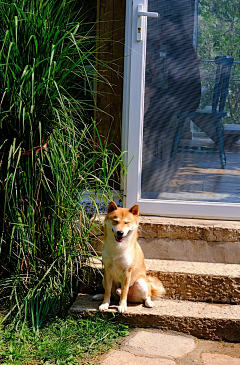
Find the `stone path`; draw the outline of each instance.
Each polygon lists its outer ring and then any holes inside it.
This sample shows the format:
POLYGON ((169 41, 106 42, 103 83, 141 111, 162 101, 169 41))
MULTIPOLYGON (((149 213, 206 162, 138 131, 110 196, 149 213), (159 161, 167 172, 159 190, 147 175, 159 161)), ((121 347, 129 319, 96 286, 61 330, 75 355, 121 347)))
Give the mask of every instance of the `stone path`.
POLYGON ((165 332, 154 329, 137 329, 132 331, 130 335, 121 342, 119 349, 112 349, 108 354, 104 355, 101 361, 101 365, 161 365, 240 365, 240 343, 234 343, 214 341, 200 340, 191 336, 170 331, 165 332))

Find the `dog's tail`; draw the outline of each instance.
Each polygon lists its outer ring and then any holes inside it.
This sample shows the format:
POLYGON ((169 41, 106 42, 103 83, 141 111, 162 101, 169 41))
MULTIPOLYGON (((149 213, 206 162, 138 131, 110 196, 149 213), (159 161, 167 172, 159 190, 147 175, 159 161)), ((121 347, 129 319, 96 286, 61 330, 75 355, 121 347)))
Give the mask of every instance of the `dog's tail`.
POLYGON ((163 296, 166 292, 165 288, 163 286, 162 282, 156 277, 150 274, 151 275, 147 275, 147 279, 151 286, 151 298, 154 299, 163 296))

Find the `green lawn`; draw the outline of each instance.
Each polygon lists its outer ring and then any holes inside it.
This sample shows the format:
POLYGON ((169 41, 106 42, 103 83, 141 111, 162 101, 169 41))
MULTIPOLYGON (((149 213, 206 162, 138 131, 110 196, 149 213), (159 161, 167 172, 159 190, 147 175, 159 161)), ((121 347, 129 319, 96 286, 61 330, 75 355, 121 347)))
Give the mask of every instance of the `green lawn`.
POLYGON ((98 359, 101 354, 109 350, 116 342, 119 338, 128 334, 128 329, 125 325, 116 323, 112 320, 103 319, 99 315, 92 318, 83 319, 79 318, 76 320, 69 316, 65 319, 56 318, 54 322, 41 329, 37 333, 26 327, 20 332, 11 329, 10 325, 0 327, 0 364, 13 364, 17 365, 44 364, 48 365, 55 364, 66 364, 70 365, 77 364, 99 364, 98 359))

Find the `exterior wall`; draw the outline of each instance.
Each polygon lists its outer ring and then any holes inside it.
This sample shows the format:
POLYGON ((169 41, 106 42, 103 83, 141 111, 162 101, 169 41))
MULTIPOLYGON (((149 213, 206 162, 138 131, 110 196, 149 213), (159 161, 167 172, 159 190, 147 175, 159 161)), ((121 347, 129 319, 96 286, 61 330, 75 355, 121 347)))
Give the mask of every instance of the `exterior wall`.
POLYGON ((106 83, 97 83, 97 98, 96 102, 97 106, 101 111, 96 112, 96 118, 98 125, 98 130, 101 136, 103 136, 103 142, 105 143, 107 137, 121 150, 121 130, 122 110, 123 88, 123 75, 124 53, 125 23, 126 0, 111 1, 107 0, 98 0, 97 30, 99 42, 97 56, 100 61, 107 64, 107 67, 99 66, 100 72, 106 77, 106 83))

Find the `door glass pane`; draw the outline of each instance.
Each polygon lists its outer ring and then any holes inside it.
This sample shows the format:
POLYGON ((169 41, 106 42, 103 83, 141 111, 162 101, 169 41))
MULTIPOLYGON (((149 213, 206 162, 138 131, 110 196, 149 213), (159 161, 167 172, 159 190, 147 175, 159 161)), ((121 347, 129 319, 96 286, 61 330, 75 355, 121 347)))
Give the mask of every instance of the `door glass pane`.
POLYGON ((226 1, 221 0, 213 1, 200 0, 197 7, 197 0, 149 0, 148 11, 158 11, 160 17, 156 19, 148 18, 147 46, 145 86, 142 164, 141 198, 146 199, 197 201, 240 203, 240 72, 239 53, 240 32, 239 13, 239 0, 226 1), (215 109, 218 93, 215 85, 218 85, 220 105, 215 109))

